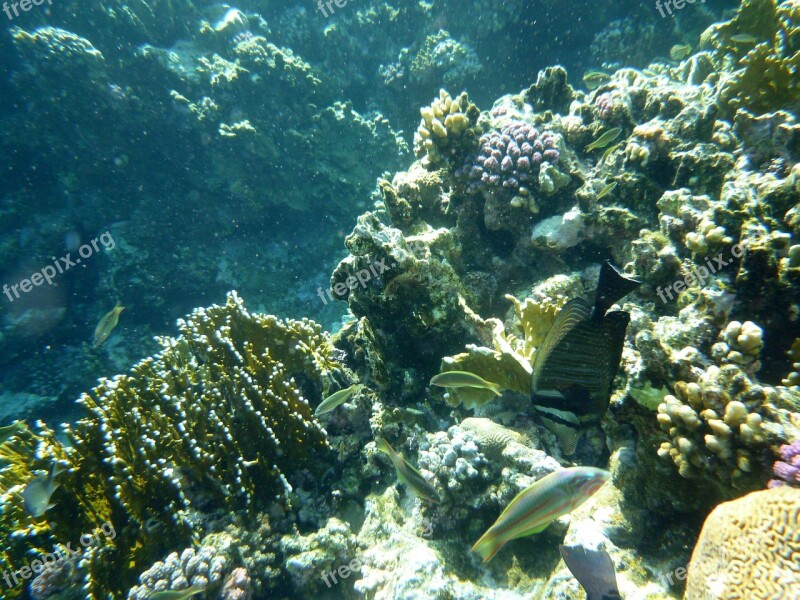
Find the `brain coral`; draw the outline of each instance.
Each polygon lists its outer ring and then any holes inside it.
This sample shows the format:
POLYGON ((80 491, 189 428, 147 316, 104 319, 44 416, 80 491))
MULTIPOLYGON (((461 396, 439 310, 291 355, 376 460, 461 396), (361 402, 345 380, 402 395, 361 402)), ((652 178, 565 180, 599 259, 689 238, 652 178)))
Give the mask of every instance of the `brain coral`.
POLYGON ((800 490, 785 486, 752 493, 736 500, 721 504, 707 517, 689 565, 686 600, 757 600, 795 597, 790 590, 800 587, 800 490))

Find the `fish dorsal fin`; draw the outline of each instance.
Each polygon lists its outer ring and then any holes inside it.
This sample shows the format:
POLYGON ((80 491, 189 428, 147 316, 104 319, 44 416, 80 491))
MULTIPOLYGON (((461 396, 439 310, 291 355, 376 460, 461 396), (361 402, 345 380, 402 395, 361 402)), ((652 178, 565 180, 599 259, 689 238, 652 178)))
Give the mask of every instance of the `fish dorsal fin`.
POLYGON ((531 390, 536 393, 539 378, 549 355, 562 339, 579 324, 590 317, 592 309, 588 302, 582 298, 577 298, 567 302, 557 315, 551 328, 535 353, 531 379, 531 390))
POLYGON ((595 299, 594 310, 592 317, 594 319, 601 319, 612 305, 641 285, 641 281, 626 276, 616 267, 612 265, 609 261, 605 261, 601 267, 595 299))

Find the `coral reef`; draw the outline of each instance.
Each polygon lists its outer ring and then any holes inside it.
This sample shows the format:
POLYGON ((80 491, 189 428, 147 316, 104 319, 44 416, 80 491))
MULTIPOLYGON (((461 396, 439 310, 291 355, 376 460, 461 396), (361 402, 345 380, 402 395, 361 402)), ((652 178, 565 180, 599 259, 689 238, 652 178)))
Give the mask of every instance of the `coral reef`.
POLYGON ((213 547, 204 545, 197 548, 187 548, 182 553, 173 552, 162 561, 158 561, 140 575, 139 580, 139 585, 132 588, 128 594, 128 600, 145 600, 157 592, 173 590, 178 591, 194 585, 201 586, 208 590, 220 583, 228 566, 228 559, 213 547))
POLYGON ((751 598, 755 600, 780 597, 800 578, 800 569, 796 557, 800 550, 797 532, 800 527, 800 490, 786 487, 754 492, 741 498, 718 505, 706 520, 689 564, 686 596, 686 600, 710 600, 720 598, 751 598))

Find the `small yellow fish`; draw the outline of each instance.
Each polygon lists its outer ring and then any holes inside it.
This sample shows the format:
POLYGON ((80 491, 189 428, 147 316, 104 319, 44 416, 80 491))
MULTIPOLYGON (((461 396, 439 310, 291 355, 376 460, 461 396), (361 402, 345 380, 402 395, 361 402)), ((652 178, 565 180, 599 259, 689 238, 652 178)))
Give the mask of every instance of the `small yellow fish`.
POLYGON ((148 600, 185 600, 196 594, 203 592, 206 588, 206 585, 194 585, 186 589, 180 590, 173 590, 159 591, 154 593, 149 596, 148 600))
POLYGON ((6 426, 0 427, 0 444, 4 443, 5 441, 27 429, 27 426, 25 422, 20 420, 18 420, 13 423, 6 426))
POLYGON ((434 376, 430 381, 431 385, 436 385, 441 387, 458 388, 464 387, 469 388, 487 389, 491 391, 497 396, 502 396, 502 390, 498 384, 486 381, 477 375, 473 373, 462 371, 448 371, 434 376))
POLYGON ((338 406, 349 400, 354 394, 360 386, 360 384, 355 384, 344 389, 340 390, 329 396, 319 404, 314 413, 317 416, 329 412, 338 406))
POLYGON ((407 486, 410 491, 420 499, 439 504, 441 500, 435 488, 423 477, 421 473, 405 460, 403 456, 395 451, 384 438, 378 437, 376 440, 376 449, 386 454, 390 459, 394 467, 399 481, 407 486))
POLYGON ((124 309, 120 302, 117 302, 116 306, 100 320, 96 327, 94 332, 93 345, 94 349, 98 347, 107 339, 118 324, 119 316, 124 309))
POLYGON ((669 55, 671 59, 677 61, 682 59, 688 56, 692 49, 691 45, 687 44, 678 44, 673 46, 670 50, 669 55))
POLYGON ((617 182, 612 182, 604 187, 599 194, 598 193, 597 200, 598 200, 610 194, 617 185, 617 182))
POLYGON ((584 74, 583 79, 585 84, 589 90, 593 90, 599 87, 603 83, 607 82, 611 79, 610 75, 606 73, 598 71, 591 71, 584 74))
POLYGON ((621 142, 614 145, 609 147, 604 153, 599 163, 604 165, 611 155, 621 146, 621 142))
POLYGON ((739 44, 753 44, 757 42, 757 38, 750 34, 737 34, 730 38, 732 42, 739 44))
POLYGON ((618 138, 622 131, 621 128, 613 128, 607 131, 596 140, 588 145, 585 149, 587 153, 596 149, 603 148, 607 146, 618 138))

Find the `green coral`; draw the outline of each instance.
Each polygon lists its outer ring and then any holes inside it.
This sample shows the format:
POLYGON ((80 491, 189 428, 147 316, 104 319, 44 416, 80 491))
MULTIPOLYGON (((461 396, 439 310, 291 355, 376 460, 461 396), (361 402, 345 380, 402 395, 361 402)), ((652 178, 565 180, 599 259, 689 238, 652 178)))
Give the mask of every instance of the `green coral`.
POLYGON ((92 392, 79 399, 90 414, 65 430, 72 447, 63 447, 45 427, 39 434, 25 434, 2 447, 2 457, 11 464, 0 475, 0 484, 6 507, 0 520, 5 537, 16 530, 15 541, 0 559, 2 568, 23 566, 29 546, 45 553, 56 543, 74 542, 81 534, 109 521, 119 534, 91 554, 82 569, 87 598, 121 597, 139 572, 170 551, 198 541, 201 533, 192 515, 212 502, 230 512, 253 514, 276 500, 286 503, 291 488, 287 478, 300 469, 321 470, 331 449, 324 429, 314 420, 309 399, 325 394, 338 367, 333 348, 320 325, 308 320, 287 320, 249 313, 233 291, 224 305, 195 310, 189 318, 179 321, 180 338, 159 338, 163 351, 136 364, 128 374, 102 380, 92 392), (27 515, 14 495, 36 470, 48 468, 54 456, 71 467, 59 477, 61 487, 53 498, 57 505, 47 513, 47 523, 37 523, 27 515), (156 524, 169 528, 170 536, 146 534, 156 524))
POLYGON ((719 97, 722 106, 732 113, 741 107, 756 113, 770 112, 783 108, 796 108, 800 99, 800 81, 797 74, 800 69, 800 1, 790 0, 779 4, 774 0, 745 0, 732 20, 710 27, 701 38, 701 47, 713 48, 715 61, 720 70, 732 72, 723 75, 719 88, 719 97))
MULTIPOLYGON (((513 391, 529 396, 531 392, 530 383, 535 348, 544 340, 564 299, 560 298, 555 301, 538 302, 531 298, 520 301, 509 295, 505 295, 514 305, 516 330, 512 325, 508 331, 498 319, 487 319, 484 324, 491 329, 492 348, 468 344, 465 352, 451 357, 443 357, 440 372, 455 371, 465 371, 473 373, 488 381, 499 385, 501 389, 513 391)), ((478 388, 454 388, 448 390, 447 401, 452 407, 462 404, 467 408, 478 408, 496 397, 492 391, 478 388)))

